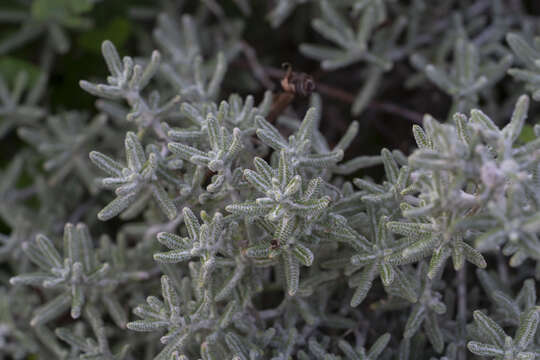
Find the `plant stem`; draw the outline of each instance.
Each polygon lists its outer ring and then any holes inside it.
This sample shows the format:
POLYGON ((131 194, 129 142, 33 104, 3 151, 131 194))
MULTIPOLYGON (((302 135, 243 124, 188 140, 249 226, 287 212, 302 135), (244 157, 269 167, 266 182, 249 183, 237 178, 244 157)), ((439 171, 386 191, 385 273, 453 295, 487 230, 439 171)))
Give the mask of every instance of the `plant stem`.
POLYGON ((457 318, 458 322, 458 334, 459 338, 458 345, 458 360, 467 360, 466 335, 467 309, 467 299, 466 268, 467 263, 465 262, 462 267, 458 272, 457 276, 458 286, 457 288, 458 302, 457 318))

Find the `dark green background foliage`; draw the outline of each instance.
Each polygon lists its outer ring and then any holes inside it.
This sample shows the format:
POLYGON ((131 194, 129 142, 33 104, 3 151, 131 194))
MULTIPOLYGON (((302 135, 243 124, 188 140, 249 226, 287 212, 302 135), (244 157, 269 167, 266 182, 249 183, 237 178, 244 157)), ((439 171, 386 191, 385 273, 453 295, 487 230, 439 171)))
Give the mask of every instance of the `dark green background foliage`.
POLYGON ((190 359, 355 360, 471 359, 530 360, 540 358, 540 311, 536 292, 540 271, 540 127, 537 123, 540 97, 540 3, 532 0, 161 0, 2 0, 0 12, 0 359, 186 360, 190 359), (307 81, 296 82, 296 95, 285 94, 280 84, 287 61, 296 74, 309 74, 317 88, 302 96, 307 81))

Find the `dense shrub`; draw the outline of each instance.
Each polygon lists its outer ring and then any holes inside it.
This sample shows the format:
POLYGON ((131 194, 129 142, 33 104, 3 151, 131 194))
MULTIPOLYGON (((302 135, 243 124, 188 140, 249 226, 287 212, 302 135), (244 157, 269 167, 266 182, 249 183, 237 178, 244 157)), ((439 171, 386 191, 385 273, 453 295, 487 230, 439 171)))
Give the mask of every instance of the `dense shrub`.
POLYGON ((3 2, 0 8, 0 310, 0 359, 186 360, 191 359, 320 359, 492 359, 519 360, 540 358, 540 342, 536 282, 540 277, 540 127, 536 123, 540 84, 540 6, 536 1, 504 0, 369 0, 179 1, 20 0, 3 2))

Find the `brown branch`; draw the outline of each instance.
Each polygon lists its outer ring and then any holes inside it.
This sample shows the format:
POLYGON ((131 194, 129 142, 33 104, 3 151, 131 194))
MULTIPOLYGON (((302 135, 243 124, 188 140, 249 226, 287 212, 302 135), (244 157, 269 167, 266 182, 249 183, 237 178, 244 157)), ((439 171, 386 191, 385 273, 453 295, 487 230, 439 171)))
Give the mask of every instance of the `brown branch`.
MULTIPOLYGON (((393 103, 372 101, 368 105, 367 107, 372 109, 401 117, 415 124, 422 124, 423 115, 417 112, 393 103)), ((253 69, 255 77, 268 89, 273 89, 273 83, 271 88, 267 83, 266 85, 268 77, 280 79, 284 76, 286 72, 280 69, 268 66, 263 66, 256 62, 250 63, 248 60, 248 63, 239 65, 247 66, 253 69), (262 78, 261 70, 266 75, 262 78)), ((340 88, 329 85, 319 82, 316 83, 317 91, 326 96, 351 105, 355 99, 354 95, 340 88)))
POLYGON ((340 101, 351 104, 354 102, 355 97, 348 92, 339 88, 334 87, 318 82, 317 83, 317 90, 322 94, 340 101))
MULTIPOLYGON (((392 103, 371 101, 368 105, 368 108, 399 116, 406 119, 415 124, 422 124, 423 115, 414 111, 392 103)), ((351 104, 356 100, 354 95, 342 89, 328 85, 323 83, 317 82, 317 90, 322 94, 334 99, 351 104)), ((267 66, 263 68, 269 76, 276 78, 280 78, 284 76, 285 72, 282 70, 267 66)))

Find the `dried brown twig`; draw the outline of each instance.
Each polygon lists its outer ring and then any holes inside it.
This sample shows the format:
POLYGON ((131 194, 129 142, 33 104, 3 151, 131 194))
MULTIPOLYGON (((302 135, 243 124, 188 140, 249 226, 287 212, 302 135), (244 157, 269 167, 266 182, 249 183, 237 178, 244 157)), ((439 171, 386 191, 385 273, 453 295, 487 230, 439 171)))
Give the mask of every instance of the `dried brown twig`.
MULTIPOLYGON (((415 124, 422 124, 423 115, 419 113, 396 104, 387 102, 379 102, 373 101, 368 104, 368 108, 398 116, 407 120, 415 124)), ((324 95, 342 102, 350 104, 354 102, 355 96, 352 94, 340 88, 329 85, 323 83, 317 82, 317 91, 324 95)), ((283 70, 268 66, 261 66, 259 63, 258 71, 262 70, 268 77, 280 79, 287 73, 283 70)), ((259 79, 260 75, 256 75, 257 79, 259 79)), ((259 62, 253 62, 257 64, 259 62)))

